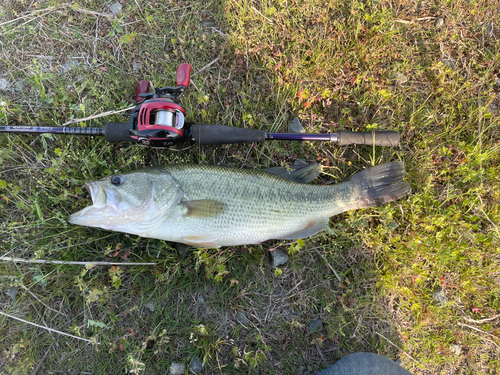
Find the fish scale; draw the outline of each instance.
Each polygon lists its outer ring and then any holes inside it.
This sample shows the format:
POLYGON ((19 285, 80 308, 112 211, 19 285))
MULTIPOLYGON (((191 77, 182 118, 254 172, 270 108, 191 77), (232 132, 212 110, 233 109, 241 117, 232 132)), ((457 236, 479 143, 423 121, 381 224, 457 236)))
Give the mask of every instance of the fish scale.
POLYGON ((113 185, 111 176, 89 184, 94 205, 72 215, 68 220, 73 223, 129 233, 202 247, 213 247, 255 244, 271 239, 294 239, 308 237, 326 228, 328 218, 351 209, 374 206, 400 198, 410 191, 409 185, 403 181, 404 167, 402 162, 393 162, 369 168, 352 176, 350 180, 335 185, 321 186, 292 181, 306 179, 300 173, 314 171, 315 166, 302 165, 293 170, 273 168, 273 173, 258 170, 198 165, 175 165, 118 175, 119 185, 113 185))

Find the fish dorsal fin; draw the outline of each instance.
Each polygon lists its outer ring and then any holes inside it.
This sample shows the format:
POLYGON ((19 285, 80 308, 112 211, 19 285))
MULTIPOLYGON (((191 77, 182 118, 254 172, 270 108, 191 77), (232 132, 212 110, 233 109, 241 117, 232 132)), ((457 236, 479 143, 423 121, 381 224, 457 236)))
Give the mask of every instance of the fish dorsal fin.
POLYGON ((317 178, 321 171, 321 167, 316 163, 310 165, 306 163, 303 159, 297 159, 292 166, 274 167, 265 169, 266 172, 282 177, 282 178, 305 184, 310 182, 317 178))
POLYGON ((227 204, 223 202, 207 199, 203 199, 199 200, 185 201, 180 203, 187 208, 187 212, 183 215, 186 217, 190 217, 205 218, 212 217, 216 216, 221 213, 227 208, 227 204))
POLYGON ((293 232, 278 238, 284 240, 294 240, 309 237, 323 230, 327 229, 328 220, 322 219, 321 221, 311 222, 302 229, 298 230, 300 231, 293 232))

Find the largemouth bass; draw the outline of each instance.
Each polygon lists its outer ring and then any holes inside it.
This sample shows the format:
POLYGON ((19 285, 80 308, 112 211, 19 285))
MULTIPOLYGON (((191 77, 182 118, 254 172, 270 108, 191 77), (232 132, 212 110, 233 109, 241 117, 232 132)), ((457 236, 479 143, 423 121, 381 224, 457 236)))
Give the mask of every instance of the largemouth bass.
POLYGON ((181 243, 197 247, 214 247, 250 244, 257 244, 270 239, 292 240, 311 236, 325 229, 331 216, 353 209, 375 206, 401 198, 410 192, 410 184, 403 182, 404 168, 403 162, 392 162, 372 167, 353 175, 348 181, 334 185, 322 186, 305 183, 316 177, 320 170, 318 165, 296 165, 292 168, 286 167, 272 168, 266 171, 199 165, 174 165, 111 176, 86 184, 94 204, 68 217, 70 223, 181 243))

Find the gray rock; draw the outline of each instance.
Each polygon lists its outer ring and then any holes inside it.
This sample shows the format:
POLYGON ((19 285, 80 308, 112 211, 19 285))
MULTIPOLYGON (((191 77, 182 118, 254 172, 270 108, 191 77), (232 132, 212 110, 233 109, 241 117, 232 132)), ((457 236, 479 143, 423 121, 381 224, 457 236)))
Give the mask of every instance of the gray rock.
POLYGON ((497 88, 500 88, 500 78, 496 80, 495 85, 497 88))
POLYGON ((282 294, 283 291, 281 287, 279 286, 277 286, 274 290, 273 294, 275 295, 279 295, 282 294))
POLYGON ((391 81, 393 81, 399 84, 402 84, 408 82, 408 77, 403 74, 399 72, 395 72, 391 77, 391 81))
POLYGON ((59 69, 61 73, 65 73, 71 70, 72 68, 77 66, 80 65, 80 62, 75 60, 69 60, 69 61, 60 66, 59 69))
POLYGON ((444 307, 448 301, 448 300, 443 289, 440 287, 436 287, 433 291, 433 297, 434 301, 439 308, 444 307))
POLYGON ((442 18, 437 18, 435 23, 435 27, 437 28, 441 28, 444 24, 444 19, 442 18))
POLYGON ((17 288, 11 288, 7 291, 7 295, 13 300, 15 300, 15 297, 17 293, 17 288))
POLYGON ((0 79, 0 91, 4 91, 8 90, 8 89, 12 84, 11 82, 6 79, 2 79, 4 78, 0 79))
POLYGON ((216 23, 212 20, 206 20, 208 21, 201 22, 200 25, 202 27, 207 27, 205 28, 211 27, 215 27, 216 25, 216 23))
POLYGON ((499 106, 498 103, 494 102, 493 102, 489 105, 488 109, 491 113, 495 113, 499 110, 499 106))
POLYGON ((204 297, 201 295, 199 295, 197 299, 198 302, 200 303, 204 303, 205 301, 204 297))
POLYGON ((17 80, 14 85, 14 87, 15 91, 20 92, 24 92, 26 88, 25 88, 23 80, 17 80))
POLYGON ((180 375, 184 374, 185 370, 185 365, 181 363, 175 363, 175 362, 171 364, 169 370, 170 375, 180 375))
POLYGON ((110 6, 110 9, 114 15, 118 16, 119 15, 122 13, 122 8, 123 8, 122 4, 118 3, 114 3, 114 4, 110 6))
POLYGON ((155 304, 154 302, 150 302, 146 304, 146 308, 152 312, 156 311, 155 310, 155 304))
POLYGON ((236 318, 237 322, 244 326, 248 326, 250 322, 248 318, 248 316, 246 312, 242 311, 238 311, 236 315, 236 318))
POLYGON ((452 69, 455 68, 456 64, 456 61, 452 59, 443 59, 442 62, 444 65, 452 69))
POLYGON ((290 123, 288 127, 288 130, 293 133, 304 133, 305 131, 305 130, 300 121, 296 116, 290 123))
POLYGON ((135 73, 139 73, 141 71, 141 67, 142 67, 141 63, 139 63, 135 61, 132 64, 133 69, 135 73))
POLYGON ((321 320, 312 320, 314 321, 310 322, 306 329, 307 332, 312 332, 317 331, 315 332, 320 332, 324 329, 323 324, 321 320))
POLYGON ((201 373, 201 372, 203 369, 203 363, 198 357, 194 357, 190 363, 189 365, 189 369, 192 373, 196 374, 201 373))
POLYGON ((450 349, 455 355, 459 356, 462 352, 462 350, 460 346, 455 344, 451 344, 449 348, 450 348, 450 349))
POLYGON ((278 267, 288 262, 289 258, 287 254, 280 250, 275 250, 270 252, 272 260, 272 264, 274 267, 278 267))
POLYGON ((485 26, 485 33, 487 37, 491 37, 494 36, 494 32, 495 30, 493 22, 490 21, 490 22, 485 23, 484 28, 485 26))

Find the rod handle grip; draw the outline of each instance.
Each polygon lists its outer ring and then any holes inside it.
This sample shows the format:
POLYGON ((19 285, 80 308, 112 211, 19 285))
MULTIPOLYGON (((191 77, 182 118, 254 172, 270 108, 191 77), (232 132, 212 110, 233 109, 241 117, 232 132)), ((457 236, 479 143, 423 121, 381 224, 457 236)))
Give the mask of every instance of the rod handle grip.
POLYGON ((129 127, 129 123, 120 123, 110 122, 105 125, 104 129, 104 133, 105 137, 108 142, 135 142, 137 141, 130 136, 129 127))
POLYGON ((397 146, 400 141, 400 134, 395 131, 383 131, 365 132, 361 132, 339 131, 338 136, 338 140, 337 144, 340 146, 351 145, 349 144, 366 145, 386 146, 390 147, 397 146))
POLYGON ((234 144, 241 143, 264 142, 266 138, 266 132, 263 130, 247 129, 221 125, 201 124, 197 124, 191 126, 191 134, 195 142, 196 142, 202 145, 211 145, 234 144))

